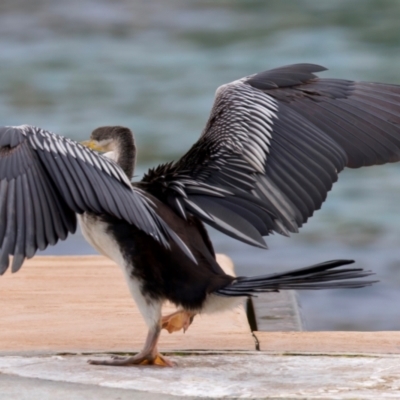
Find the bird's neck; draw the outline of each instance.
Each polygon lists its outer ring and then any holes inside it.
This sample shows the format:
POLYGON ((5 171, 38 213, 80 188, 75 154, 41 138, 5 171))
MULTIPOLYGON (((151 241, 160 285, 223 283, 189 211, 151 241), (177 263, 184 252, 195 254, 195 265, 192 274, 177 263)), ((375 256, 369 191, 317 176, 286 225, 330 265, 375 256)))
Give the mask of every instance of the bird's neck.
POLYGON ((136 148, 135 141, 133 135, 130 130, 127 129, 126 131, 119 135, 118 139, 114 147, 112 157, 122 169, 130 180, 132 179, 135 167, 136 157, 136 148))

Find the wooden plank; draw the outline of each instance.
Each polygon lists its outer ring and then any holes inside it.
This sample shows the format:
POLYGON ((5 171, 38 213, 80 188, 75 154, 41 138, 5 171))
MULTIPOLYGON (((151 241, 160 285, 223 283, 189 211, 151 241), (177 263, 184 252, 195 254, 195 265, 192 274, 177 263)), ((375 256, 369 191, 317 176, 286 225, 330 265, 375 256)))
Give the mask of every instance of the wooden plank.
POLYGON ((400 332, 338 332, 254 332, 259 342, 261 351, 272 353, 285 353, 336 354, 400 354, 400 332))
MULTIPOLYGON (((43 256, 30 259, 17 274, 7 273, 0 278, 0 351, 115 351, 137 351, 143 346, 147 328, 130 295, 121 272, 113 262, 101 256, 43 256)), ((255 350, 254 339, 251 334, 243 306, 220 314, 197 316, 186 334, 179 332, 173 334, 163 333, 160 342, 160 350, 255 350)), ((228 264, 226 259, 222 262, 228 264)))
POLYGON ((261 331, 302 331, 303 327, 296 294, 294 291, 282 291, 277 293, 265 293, 251 299, 254 310, 256 325, 256 330, 261 331))

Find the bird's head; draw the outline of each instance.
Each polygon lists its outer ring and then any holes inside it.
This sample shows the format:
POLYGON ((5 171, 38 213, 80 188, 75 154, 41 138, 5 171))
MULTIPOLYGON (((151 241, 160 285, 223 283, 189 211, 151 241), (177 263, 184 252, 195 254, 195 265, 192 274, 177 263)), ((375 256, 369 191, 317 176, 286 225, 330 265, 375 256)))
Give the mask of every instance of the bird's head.
POLYGON ((91 134, 90 140, 85 141, 80 143, 96 151, 105 153, 106 152, 115 151, 119 145, 121 141, 126 141, 126 139, 133 138, 133 134, 128 128, 120 126, 105 126, 96 128, 91 134))
POLYGON ((80 143, 93 150, 104 153, 104 156, 112 159, 119 164, 131 180, 133 174, 136 158, 136 149, 134 137, 132 131, 128 128, 121 126, 103 126, 97 128, 91 133, 90 140, 82 142, 80 143))

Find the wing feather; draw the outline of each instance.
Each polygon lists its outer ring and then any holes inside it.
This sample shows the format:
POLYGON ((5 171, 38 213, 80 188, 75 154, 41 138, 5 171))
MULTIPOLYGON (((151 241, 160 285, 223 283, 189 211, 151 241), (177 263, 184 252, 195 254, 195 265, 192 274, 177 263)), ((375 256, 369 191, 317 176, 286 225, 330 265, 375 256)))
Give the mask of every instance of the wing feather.
POLYGON ((25 257, 25 253, 26 231, 27 222, 28 217, 25 212, 25 198, 23 190, 22 181, 22 177, 18 176, 16 180, 16 185, 15 189, 16 195, 16 230, 17 228, 15 246, 13 253, 14 255, 12 265, 12 272, 17 272, 21 267, 25 257))
POLYGON ((7 201, 8 183, 6 180, 2 180, 1 182, 0 180, 0 221, 3 221, 0 225, 0 243, 2 243, 5 233, 7 225, 7 201))
POLYGON ((290 232, 296 232, 322 204, 343 167, 357 168, 363 166, 400 161, 400 86, 335 79, 320 79, 314 74, 326 68, 311 64, 295 64, 259 73, 222 86, 217 91, 209 119, 200 138, 180 160, 149 171, 141 182, 142 186, 175 209, 178 214, 185 218, 187 213, 194 214, 205 222, 238 239, 256 245, 262 245, 260 237, 275 231, 286 235, 290 232))
MULTIPOLYGON (((60 193, 62 198, 64 198, 66 202, 75 212, 82 213, 84 210, 83 200, 80 193, 76 193, 75 186, 73 183, 71 186, 69 184, 71 180, 69 175, 67 171, 62 171, 57 163, 53 163, 51 153, 44 151, 40 158, 47 172, 48 170, 52 181, 56 184, 57 189, 60 193)), ((38 177, 44 174, 42 171, 38 171, 38 177)), ((41 186, 40 188, 42 190, 44 189, 41 186)), ((42 191, 38 192, 43 193, 42 191)))
POLYGON ((375 163, 379 162, 377 155, 381 155, 382 160, 387 160, 390 156, 390 150, 393 144, 385 139, 385 137, 379 136, 376 135, 376 131, 372 130, 370 125, 363 123, 363 121, 358 119, 343 106, 338 108, 334 102, 329 101, 325 104, 318 104, 318 107, 323 108, 330 121, 330 125, 335 129, 342 131, 346 137, 352 137, 352 132, 354 132, 360 142, 362 147, 368 149, 368 153, 375 156, 374 164, 375 163))
POLYGON ((0 274, 4 273, 8 267, 12 256, 12 272, 18 271, 26 257, 32 257, 38 249, 44 250, 49 244, 53 245, 60 239, 65 239, 69 232, 75 232, 77 223, 76 213, 91 212, 96 214, 105 213, 133 224, 169 249, 171 240, 175 241, 190 258, 195 261, 189 249, 155 212, 153 203, 144 196, 139 189, 133 187, 118 165, 112 161, 70 140, 35 127, 24 125, 17 127, 0 127, 0 274))
POLYGON ((30 197, 33 206, 34 205, 33 209, 35 225, 35 249, 44 250, 48 245, 44 228, 45 224, 45 216, 47 213, 45 209, 43 209, 44 205, 42 198, 42 193, 38 187, 40 183, 38 180, 40 175, 36 172, 38 171, 34 167, 26 172, 29 189, 29 192, 24 193, 30 197))
POLYGON ((5 234, 2 243, 0 259, 0 274, 3 274, 8 267, 9 263, 9 255, 14 253, 15 237, 16 226, 15 215, 15 180, 11 180, 8 185, 6 205, 6 219, 4 222, 6 226, 5 229, 5 234))
POLYGON ((26 221, 25 230, 26 228, 25 237, 25 245, 24 252, 21 252, 21 254, 25 254, 27 258, 32 258, 36 251, 36 244, 35 235, 36 229, 35 216, 33 204, 33 200, 32 196, 25 196, 30 193, 29 184, 26 174, 22 174, 21 177, 21 182, 22 186, 21 191, 23 195, 26 221))
POLYGON ((256 228, 244 218, 223 204, 210 197, 198 196, 192 196, 192 199, 200 208, 205 209, 212 219, 208 221, 208 224, 224 232, 229 234, 246 243, 259 247, 267 248, 262 237, 256 228), (225 222, 229 220, 229 224, 225 222))
MULTIPOLYGON (((45 171, 38 171, 37 177, 37 181, 35 181, 37 192, 39 196, 40 207, 43 224, 43 229, 45 248, 49 245, 53 245, 57 243, 57 239, 54 228, 53 223, 53 217, 58 219, 58 215, 54 211, 53 203, 58 199, 54 199, 53 194, 49 188, 49 184, 45 177, 43 173, 45 171)), ((36 203, 34 206, 36 207, 36 203)))

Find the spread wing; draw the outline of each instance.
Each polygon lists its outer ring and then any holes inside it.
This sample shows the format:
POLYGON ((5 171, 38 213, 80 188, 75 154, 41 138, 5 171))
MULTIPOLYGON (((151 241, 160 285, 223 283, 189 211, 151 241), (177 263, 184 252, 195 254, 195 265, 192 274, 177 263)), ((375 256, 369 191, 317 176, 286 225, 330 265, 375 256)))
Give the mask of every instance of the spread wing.
POLYGON ((400 157, 400 86, 374 83, 319 78, 313 73, 325 70, 321 65, 297 64, 256 74, 222 86, 217 90, 214 104, 207 124, 199 140, 178 162, 164 165, 149 171, 141 183, 159 197, 165 199, 184 219, 188 211, 209 224, 233 237, 253 245, 266 246, 262 237, 274 231, 286 235, 299 229, 316 210, 320 208, 339 173, 345 166, 353 168, 398 161, 400 157))
POLYGON ((21 266, 25 258, 31 258, 38 249, 44 250, 49 244, 53 245, 60 239, 65 239, 69 232, 75 232, 77 224, 76 213, 91 212, 98 214, 107 213, 135 225, 169 248, 170 236, 184 247, 180 240, 156 214, 150 202, 139 189, 133 188, 123 171, 112 161, 71 140, 31 126, 25 125, 17 127, 0 127, 0 274, 4 273, 9 264, 9 256, 13 254, 12 271, 16 272, 21 266))

